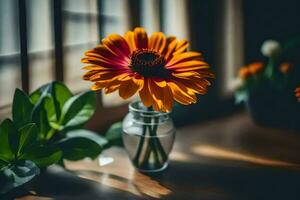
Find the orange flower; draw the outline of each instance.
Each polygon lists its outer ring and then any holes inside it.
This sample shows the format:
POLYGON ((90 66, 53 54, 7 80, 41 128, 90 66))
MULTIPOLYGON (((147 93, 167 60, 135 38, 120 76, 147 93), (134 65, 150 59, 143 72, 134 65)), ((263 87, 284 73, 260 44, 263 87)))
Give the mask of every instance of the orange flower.
POLYGON ((248 67, 244 67, 240 68, 239 72, 239 76, 241 79, 245 79, 249 77, 251 74, 251 73, 248 67))
POLYGON ((300 102, 300 86, 296 88, 295 91, 295 95, 299 102, 300 102))
POLYGON ((265 65, 261 62, 254 62, 248 65, 249 69, 249 70, 251 73, 251 74, 255 75, 262 71, 264 66, 265 65))
POLYGON ((128 31, 124 37, 117 34, 113 34, 103 39, 101 44, 86 52, 82 62, 88 64, 83 68, 89 71, 84 74, 83 79, 95 82, 91 90, 96 90, 105 89, 105 93, 110 93, 118 90, 121 97, 125 100, 138 92, 143 104, 148 107, 152 106, 155 111, 169 111, 172 109, 174 100, 185 105, 196 103, 197 99, 196 94, 205 94, 210 83, 206 78, 213 78, 214 74, 210 70, 209 65, 204 61, 201 53, 191 51, 187 53, 188 42, 184 40, 178 40, 174 37, 167 37, 161 32, 153 33, 149 38, 143 28, 135 28, 134 31, 128 31))
POLYGON ((293 66, 292 65, 291 63, 285 62, 283 64, 282 62, 279 68, 280 71, 285 74, 290 72, 291 71, 293 66))

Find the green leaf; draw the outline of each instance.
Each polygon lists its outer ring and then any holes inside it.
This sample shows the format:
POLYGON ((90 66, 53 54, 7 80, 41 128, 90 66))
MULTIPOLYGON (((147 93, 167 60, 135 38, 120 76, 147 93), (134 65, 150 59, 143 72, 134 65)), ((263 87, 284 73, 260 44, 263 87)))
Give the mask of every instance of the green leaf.
POLYGON ((53 104, 57 120, 58 119, 60 119, 62 109, 65 103, 68 99, 72 97, 72 94, 70 90, 62 83, 55 81, 43 86, 35 91, 30 95, 31 100, 36 104, 39 100, 45 96, 51 96, 53 99, 53 104))
POLYGON ((1 159, 0 160, 0 170, 1 172, 3 168, 9 164, 5 161, 1 159))
POLYGON ((33 107, 33 104, 32 104, 30 99, 29 98, 24 92, 19 89, 16 89, 14 94, 12 110, 12 114, 13 120, 17 128, 19 128, 23 126, 31 121, 31 115, 33 107))
POLYGON ((54 100, 55 107, 57 118, 58 119, 60 119, 62 110, 64 105, 67 101, 69 99, 72 97, 72 93, 71 92, 63 83, 57 82, 53 82, 51 86, 51 94, 54 100))
POLYGON ((58 120, 55 108, 55 105, 54 100, 52 96, 48 95, 49 96, 44 97, 44 108, 47 114, 47 117, 49 125, 51 126, 51 123, 57 123, 58 120))
POLYGON ((94 159, 101 153, 102 149, 102 148, 98 143, 93 140, 89 138, 79 137, 70 137, 72 138, 67 138, 59 142, 58 145, 61 149, 63 152, 63 158, 66 159, 76 161, 76 160, 80 160, 87 157, 94 159))
POLYGON ((95 142, 100 146, 102 147, 102 148, 108 144, 108 143, 107 139, 103 137, 95 132, 84 129, 76 129, 78 130, 73 130, 66 133, 67 138, 85 138, 91 140, 95 142))
POLYGON ((78 127, 82 125, 90 119, 90 118, 93 114, 95 110, 96 101, 94 92, 90 91, 88 92, 82 93, 71 98, 66 102, 63 108, 61 120, 61 124, 66 128, 73 128, 78 127))
POLYGON ((62 152, 59 148, 51 146, 39 146, 30 150, 30 152, 28 152, 21 156, 21 159, 31 160, 40 167, 46 167, 56 163, 60 160, 62 156, 62 152))
POLYGON ((36 125, 33 123, 31 123, 26 125, 19 130, 20 132, 20 138, 18 150, 18 154, 21 154, 29 150, 32 146, 36 145, 38 131, 36 125))
POLYGON ((39 131, 37 132, 39 133, 38 136, 39 139, 46 139, 47 136, 51 129, 48 119, 48 114, 45 108, 45 102, 49 100, 46 100, 52 97, 45 96, 36 104, 33 110, 32 116, 32 120, 36 125, 39 131))
POLYGON ((49 93, 49 89, 51 85, 51 83, 47 83, 49 84, 46 84, 42 86, 36 90, 32 93, 30 95, 31 102, 35 105, 42 99, 40 98, 48 94, 49 93))
POLYGON ((8 139, 11 151, 16 155, 18 151, 19 146, 20 134, 11 120, 7 120, 8 132, 8 139))
POLYGON ((106 139, 108 140, 109 146, 123 146, 122 131, 122 122, 116 122, 118 123, 114 123, 108 130, 105 135, 106 139))
POLYGON ((7 119, 3 121, 0 126, 0 158, 5 161, 10 161, 14 160, 14 155, 15 155, 11 149, 9 141, 9 129, 11 125, 11 121, 8 119, 7 119))
POLYGON ((12 165, 6 167, 1 170, 0 175, 1 173, 0 180, 0 194, 4 194, 15 188, 23 185, 31 180, 40 173, 40 171, 36 164, 31 161, 27 160, 25 161, 19 161, 19 162, 12 165))

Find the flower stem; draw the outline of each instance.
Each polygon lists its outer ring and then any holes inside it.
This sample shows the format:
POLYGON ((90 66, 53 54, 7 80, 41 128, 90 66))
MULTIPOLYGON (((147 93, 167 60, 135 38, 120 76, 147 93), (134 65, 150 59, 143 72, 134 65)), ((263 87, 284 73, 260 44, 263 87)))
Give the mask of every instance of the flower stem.
MULTIPOLYGON (((147 125, 143 125, 142 136, 141 135, 137 150, 136 154, 133 160, 133 161, 137 166, 139 163, 139 161, 141 154, 144 144, 145 136, 147 132, 147 125)), ((145 117, 144 120, 145 122, 145 117)))
MULTIPOLYGON (((143 118, 144 123, 142 127, 142 135, 141 135, 137 149, 136 155, 134 156, 133 163, 138 167, 146 169, 157 168, 161 168, 167 159, 167 155, 158 137, 157 138, 157 133, 159 118, 159 116, 147 116, 143 118), (153 155, 154 161, 153 163, 150 162, 151 156, 152 155, 153 155), (143 149, 145 149, 144 153, 142 155, 143 149), (152 123, 152 119, 154 119, 153 125, 152 123), (148 136, 150 137, 146 137, 149 130, 148 136)), ((147 109, 149 111, 153 111, 152 106, 147 109)))
POLYGON ((147 148, 146 147, 146 151, 142 164, 144 166, 149 162, 151 154, 152 152, 154 155, 155 161, 154 165, 157 167, 162 167, 166 160, 167 160, 167 156, 163 147, 158 137, 157 136, 157 131, 159 119, 159 117, 154 117, 154 124, 152 128, 151 130, 150 128, 150 135, 147 148))

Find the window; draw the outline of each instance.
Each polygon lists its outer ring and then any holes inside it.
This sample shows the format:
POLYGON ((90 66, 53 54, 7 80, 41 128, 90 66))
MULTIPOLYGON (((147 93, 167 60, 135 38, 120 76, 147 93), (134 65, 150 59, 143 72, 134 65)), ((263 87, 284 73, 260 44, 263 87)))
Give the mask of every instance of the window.
MULTIPOLYGON (((25 1, 24 0, 0 1, 0 35, 1 39, 0 48, 0 108, 1 118, 5 117, 10 111, 9 110, 15 88, 26 88, 22 83, 23 77, 20 58, 25 55, 20 56, 20 26, 18 12, 18 7, 26 14, 25 25, 25 29, 21 30, 25 37, 26 58, 28 58, 28 74, 25 81, 28 86, 28 91, 31 92, 42 85, 54 79, 62 79, 71 89, 75 93, 79 92, 90 87, 91 83, 82 80, 81 77, 83 73, 81 69, 83 65, 80 60, 86 50, 92 48, 99 43, 101 32, 101 38, 113 32, 122 34, 129 28, 128 5, 127 0, 62 0, 31 0, 25 1), (55 12, 61 12, 60 18, 62 25, 61 35, 62 39, 63 60, 62 63, 63 69, 58 70, 64 73, 57 75, 55 52, 55 12), (99 20, 101 17, 101 24, 99 28, 99 20), (21 5, 17 4, 20 2, 24 3, 21 5), (61 76, 61 78, 56 77, 61 76)), ((114 105, 121 102, 115 94, 104 98, 104 105, 114 105)))
POLYGON ((162 17, 162 23, 163 31, 168 35, 173 35, 179 38, 179 39, 183 39, 183 38, 188 40, 190 39, 188 23, 188 17, 187 13, 188 11, 187 4, 187 0, 163 0, 162 3, 162 8, 163 10, 161 19, 162 17))
MULTIPOLYGON (((243 64, 243 59, 242 0, 230 0, 219 2, 205 0, 201 1, 195 0, 42 0, 12 0, 8 1, 0 1, 0 101, 0 119, 8 114, 14 91, 16 87, 24 89, 29 92, 54 79, 64 81, 73 92, 77 93, 90 87, 91 83, 81 79, 83 72, 80 60, 86 50, 90 49, 99 43, 100 39, 111 33, 118 33, 123 35, 126 31, 132 29, 136 26, 142 26, 146 28, 148 33, 151 34, 156 31, 163 31, 167 35, 174 35, 179 39, 185 38, 192 41, 190 49, 203 51, 208 62, 220 69, 218 77, 220 91, 223 96, 232 96, 232 89, 237 68, 243 64), (214 17, 218 18, 218 23, 214 24, 214 17), (213 25, 218 28, 212 29, 213 25)), ((101 111, 110 108, 117 109, 124 108, 125 101, 120 98, 117 92, 109 95, 99 95, 101 111)))
POLYGON ((218 44, 220 48, 216 52, 220 55, 219 60, 218 66, 222 66, 221 69, 221 82, 223 83, 221 88, 221 95, 227 96, 231 96, 235 88, 237 72, 239 67, 243 66, 244 62, 243 29, 242 1, 243 0, 228 0, 221 2, 219 17, 220 20, 218 25, 219 29, 222 34, 218 35, 218 44))
POLYGON ((21 74, 19 52, 20 54, 19 39, 19 28, 18 17, 15 13, 15 9, 17 6, 17 0, 12 0, 10 1, 0 1, 0 25, 1 23, 0 30, 0 68, 0 108, 2 109, 8 104, 12 101, 13 92, 16 87, 21 87, 21 74))
POLYGON ((79 92, 85 89, 88 89, 91 84, 81 79, 82 75, 84 71, 80 69, 84 66, 80 61, 81 57, 83 56, 85 51, 95 46, 99 41, 98 16, 99 12, 98 11, 97 0, 65 0, 62 7, 63 29, 63 54, 65 73, 65 81, 67 85, 71 88, 73 92, 79 92))

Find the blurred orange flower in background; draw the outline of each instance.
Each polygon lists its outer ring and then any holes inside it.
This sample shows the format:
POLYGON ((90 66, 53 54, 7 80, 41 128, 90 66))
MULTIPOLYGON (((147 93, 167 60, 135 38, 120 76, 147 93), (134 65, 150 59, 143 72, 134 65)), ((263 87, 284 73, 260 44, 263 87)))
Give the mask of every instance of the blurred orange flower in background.
POLYGON ((292 70, 293 66, 291 63, 285 62, 283 63, 281 63, 279 67, 280 72, 284 73, 288 73, 292 70))
POLYGON ((251 74, 255 75, 262 71, 264 67, 264 63, 262 62, 254 62, 248 65, 249 68, 249 72, 250 70, 251 74))
POLYGON ((245 79, 251 76, 251 75, 255 75, 259 73, 263 70, 264 66, 265 65, 261 62, 254 62, 246 66, 240 68, 239 73, 239 77, 243 79, 245 79))
POLYGON ((300 86, 296 88, 295 91, 295 95, 299 102, 300 102, 300 86))
POLYGON ((241 69, 240 67, 239 73, 239 77, 243 79, 244 79, 248 78, 251 74, 251 73, 248 67, 242 67, 241 69))
POLYGON ((93 49, 86 52, 82 62, 88 65, 83 68, 89 71, 84 74, 83 79, 95 82, 91 90, 97 90, 104 89, 107 94, 118 90, 120 95, 123 99, 127 99, 138 92, 143 104, 148 107, 152 106, 155 111, 169 111, 172 109, 174 100, 185 105, 196 103, 197 99, 196 94, 205 94, 210 83, 206 78, 213 78, 214 74, 210 70, 209 65, 204 61, 201 53, 191 51, 187 51, 188 46, 188 42, 184 40, 178 40, 174 37, 167 37, 161 32, 155 32, 149 37, 143 28, 135 28, 134 31, 129 31, 123 36, 116 34, 112 34, 102 40, 102 43, 93 49))

